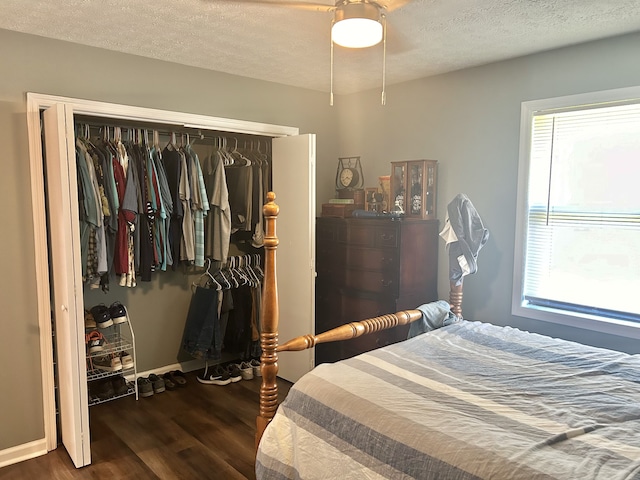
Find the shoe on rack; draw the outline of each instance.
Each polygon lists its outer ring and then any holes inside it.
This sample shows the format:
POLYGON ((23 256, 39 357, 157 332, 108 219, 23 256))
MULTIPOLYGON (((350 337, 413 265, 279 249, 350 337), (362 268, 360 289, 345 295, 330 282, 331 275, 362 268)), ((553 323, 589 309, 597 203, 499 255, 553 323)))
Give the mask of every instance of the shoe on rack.
POLYGON ((97 328, 97 325, 95 320, 93 316, 89 310, 85 310, 84 314, 85 330, 91 330, 97 328))
POLYGON ((225 366, 225 368, 229 375, 230 379, 232 383, 235 383, 242 380, 242 375, 240 370, 237 364, 231 363, 225 366))
POLYGON ((250 363, 245 361, 246 362, 241 362, 238 367, 240 370, 241 375, 243 380, 250 380, 254 378, 253 368, 250 363))
POLYGON ((168 372, 164 374, 163 373, 162 378, 164 381, 166 389, 171 391, 176 389, 177 385, 175 381, 171 372, 168 372))
POLYGON ((115 392, 112 384, 109 378, 104 380, 95 382, 92 382, 91 389, 91 396, 100 400, 105 400, 115 396, 115 392))
POLYGON ((228 372, 220 365, 215 365, 211 373, 205 372, 204 376, 198 376, 197 379, 200 383, 206 384, 219 385, 226 385, 232 382, 228 372))
POLYGON ((110 380, 113 388, 114 396, 121 396, 127 394, 128 390, 128 386, 125 378, 121 375, 120 375, 110 380))
POLYGON ((87 352, 90 354, 99 352, 103 351, 106 341, 102 333, 97 330, 93 330, 85 335, 85 342, 87 346, 87 352))
POLYGON ((262 376, 261 371, 261 363, 258 359, 253 359, 249 362, 252 367, 254 376, 262 376))
POLYGON ((123 351, 121 352, 120 352, 119 356, 123 369, 128 369, 133 368, 134 364, 134 362, 133 358, 128 352, 124 351, 123 351))
POLYGON ((185 374, 180 370, 176 370, 169 373, 173 376, 172 377, 173 381, 179 386, 182 387, 186 386, 187 380, 185 374))
POLYGON ((110 315, 109 310, 104 304, 100 304, 92 307, 90 311, 96 323, 98 328, 106 328, 113 325, 113 321, 110 315))
POLYGON ((153 389, 152 382, 148 378, 140 377, 137 380, 139 396, 144 397, 149 397, 154 395, 154 391, 153 389))
POLYGON ((109 313, 112 320, 113 324, 120 324, 128 322, 128 316, 126 308, 119 302, 113 302, 109 308, 109 313))
POLYGON ((150 374, 148 378, 149 380, 152 384, 152 386, 154 393, 161 393, 165 391, 165 383, 163 379, 157 375, 155 374, 150 374))
POLYGON ((92 360, 93 368, 99 370, 110 372, 120 371, 123 369, 122 364, 119 357, 111 356, 100 356, 102 357, 97 357, 92 360))

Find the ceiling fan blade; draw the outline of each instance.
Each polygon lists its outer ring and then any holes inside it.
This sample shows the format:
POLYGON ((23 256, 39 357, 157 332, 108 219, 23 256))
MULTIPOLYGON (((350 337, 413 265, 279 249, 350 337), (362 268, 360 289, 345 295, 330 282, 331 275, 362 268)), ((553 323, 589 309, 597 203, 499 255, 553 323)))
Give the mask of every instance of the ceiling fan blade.
POLYGON ((335 10, 335 5, 319 3, 314 3, 291 0, 223 0, 231 3, 242 4, 269 5, 278 6, 300 10, 323 12, 330 12, 335 10))

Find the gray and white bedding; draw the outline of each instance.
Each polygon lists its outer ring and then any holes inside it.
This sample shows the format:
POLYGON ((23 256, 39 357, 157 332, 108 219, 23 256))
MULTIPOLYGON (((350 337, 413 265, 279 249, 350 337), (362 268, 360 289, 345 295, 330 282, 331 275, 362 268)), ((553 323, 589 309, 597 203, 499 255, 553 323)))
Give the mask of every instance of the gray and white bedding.
POLYGON ((409 478, 451 480, 482 479, 511 480, 564 479, 640 479, 640 357, 591 347, 485 323, 462 321, 390 346, 336 363, 320 365, 297 382, 292 388, 263 435, 256 460, 257 479, 402 479, 409 478))

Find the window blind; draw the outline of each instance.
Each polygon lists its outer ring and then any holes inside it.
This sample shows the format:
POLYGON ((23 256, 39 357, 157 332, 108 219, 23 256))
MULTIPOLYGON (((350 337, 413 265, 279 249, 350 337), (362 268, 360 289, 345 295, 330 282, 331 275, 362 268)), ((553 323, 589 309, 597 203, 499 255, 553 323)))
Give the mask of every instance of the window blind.
POLYGON ((533 117, 530 153, 526 253, 523 297, 527 303, 608 317, 640 321, 640 223, 640 104, 619 104, 615 105, 598 105, 562 112, 538 112, 533 117))

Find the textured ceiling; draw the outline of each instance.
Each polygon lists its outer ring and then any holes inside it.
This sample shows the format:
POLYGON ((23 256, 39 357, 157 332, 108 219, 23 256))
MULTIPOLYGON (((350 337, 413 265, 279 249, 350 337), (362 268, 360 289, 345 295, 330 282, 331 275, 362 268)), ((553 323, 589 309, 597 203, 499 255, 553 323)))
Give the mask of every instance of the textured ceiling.
MULTIPOLYGON (((0 5, 0 28, 22 32, 254 78, 323 91, 329 91, 331 13, 319 10, 301 10, 283 6, 244 0, 1 0, 0 5)), ((640 0, 414 0, 388 13, 387 83, 391 84, 583 42, 640 30, 640 0)), ((335 49, 335 91, 342 94, 380 87, 382 75, 382 48, 378 46, 364 50, 335 49)), ((317 3, 332 5, 333 0, 321 0, 317 3)))

